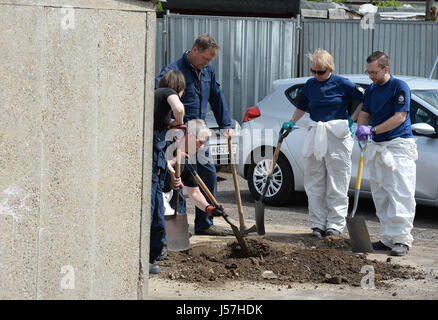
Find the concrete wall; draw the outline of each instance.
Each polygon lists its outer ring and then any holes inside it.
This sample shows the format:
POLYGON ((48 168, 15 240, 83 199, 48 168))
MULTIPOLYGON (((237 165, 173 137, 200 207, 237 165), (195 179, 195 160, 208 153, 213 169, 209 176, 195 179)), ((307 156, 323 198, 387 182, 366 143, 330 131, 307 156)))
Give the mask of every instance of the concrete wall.
POLYGON ((155 45, 155 10, 152 2, 117 0, 0 0, 0 299, 145 299, 147 290, 149 243, 151 143, 153 113, 153 88, 155 45))

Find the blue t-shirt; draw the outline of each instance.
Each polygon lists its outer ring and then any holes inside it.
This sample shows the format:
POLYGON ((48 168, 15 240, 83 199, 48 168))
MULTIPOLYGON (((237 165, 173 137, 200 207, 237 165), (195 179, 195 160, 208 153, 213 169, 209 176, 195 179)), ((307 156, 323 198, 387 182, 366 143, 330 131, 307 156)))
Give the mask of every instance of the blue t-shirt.
POLYGON ((376 126, 384 122, 391 117, 397 112, 401 112, 406 111, 407 113, 405 121, 397 127, 389 131, 379 134, 373 135, 373 140, 377 142, 388 141, 399 137, 404 138, 409 138, 413 137, 411 127, 410 117, 409 113, 410 109, 410 100, 411 94, 409 86, 403 81, 391 76, 389 81, 382 86, 374 84, 371 84, 366 91, 362 111, 369 113, 371 116, 371 125, 376 126))
POLYGON ((325 81, 321 82, 314 78, 308 79, 301 94, 297 108, 302 110, 308 112, 311 119, 316 122, 320 121, 325 122, 332 120, 343 120, 348 118, 348 103, 351 101, 355 101, 362 102, 365 90, 348 79, 331 73, 331 76, 325 81))

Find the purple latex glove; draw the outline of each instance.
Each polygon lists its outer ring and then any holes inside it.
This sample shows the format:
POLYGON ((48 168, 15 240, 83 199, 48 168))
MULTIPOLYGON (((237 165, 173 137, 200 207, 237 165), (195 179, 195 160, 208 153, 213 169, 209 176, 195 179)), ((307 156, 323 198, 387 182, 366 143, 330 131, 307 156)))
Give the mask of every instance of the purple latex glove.
POLYGON ((355 134, 358 140, 363 141, 367 140, 368 136, 372 137, 372 133, 370 128, 367 126, 361 125, 360 124, 358 128, 355 133, 355 134))

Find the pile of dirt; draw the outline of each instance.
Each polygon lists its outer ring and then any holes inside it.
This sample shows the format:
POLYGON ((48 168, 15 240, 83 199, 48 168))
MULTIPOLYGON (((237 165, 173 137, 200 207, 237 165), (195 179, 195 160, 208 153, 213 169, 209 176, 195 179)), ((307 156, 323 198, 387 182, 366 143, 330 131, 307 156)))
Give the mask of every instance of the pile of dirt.
POLYGON ((353 286, 360 286, 362 278, 373 271, 375 287, 381 287, 386 285, 384 281, 395 279, 424 279, 424 276, 413 268, 396 264, 389 257, 385 263, 367 259, 366 255, 348 252, 349 242, 341 237, 325 238, 316 240, 312 238, 303 236, 301 241, 297 243, 291 243, 277 242, 278 239, 266 239, 247 238, 246 240, 251 253, 251 257, 243 257, 239 246, 236 241, 200 243, 192 246, 189 250, 181 252, 169 252, 166 260, 159 262, 161 269, 160 276, 168 279, 194 283, 201 285, 213 285, 232 280, 258 282, 268 282, 272 284, 305 283, 322 283, 345 284, 353 286))

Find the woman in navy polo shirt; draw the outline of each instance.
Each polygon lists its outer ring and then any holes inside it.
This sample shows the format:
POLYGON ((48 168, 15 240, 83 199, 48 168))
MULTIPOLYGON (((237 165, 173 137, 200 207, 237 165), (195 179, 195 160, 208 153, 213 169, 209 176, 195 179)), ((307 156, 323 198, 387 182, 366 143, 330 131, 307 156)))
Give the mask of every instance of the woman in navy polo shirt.
POLYGON ((335 69, 333 57, 325 50, 318 49, 312 54, 308 55, 311 63, 311 71, 314 76, 306 82, 291 121, 283 123, 283 129, 291 131, 298 120, 308 111, 310 119, 306 124, 307 133, 302 152, 304 157, 304 187, 308 197, 310 226, 313 231, 311 235, 316 237, 338 235, 343 231, 346 223, 345 219, 348 211, 348 191, 351 174, 351 156, 353 147, 352 124, 357 118, 361 105, 356 110, 350 119, 348 112, 348 105, 350 101, 357 101, 362 102, 364 90, 349 80, 333 73, 335 69))

